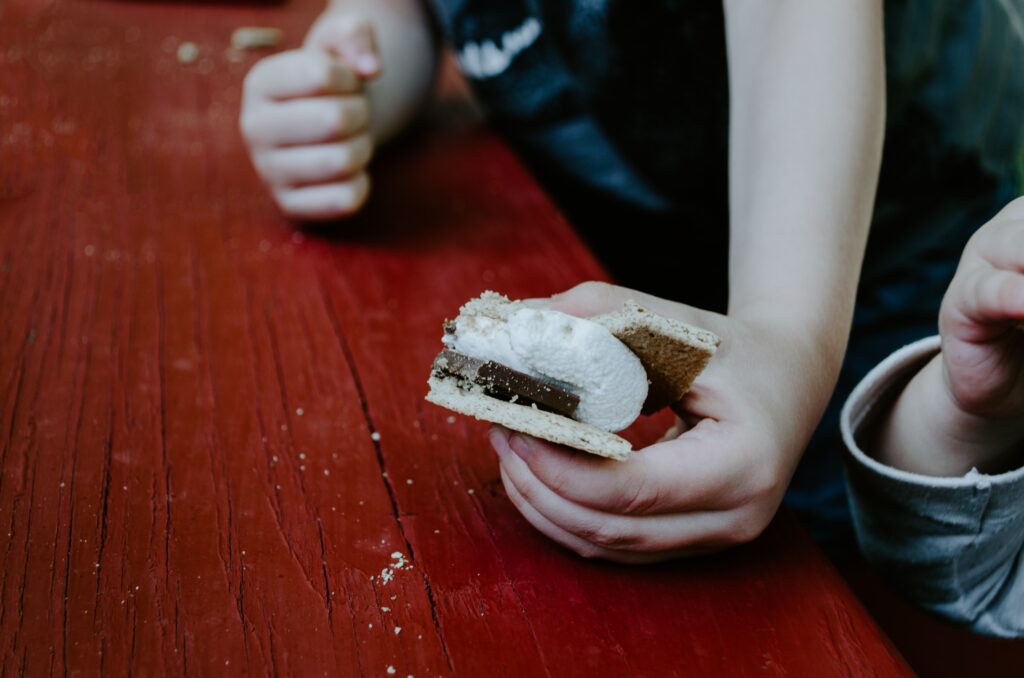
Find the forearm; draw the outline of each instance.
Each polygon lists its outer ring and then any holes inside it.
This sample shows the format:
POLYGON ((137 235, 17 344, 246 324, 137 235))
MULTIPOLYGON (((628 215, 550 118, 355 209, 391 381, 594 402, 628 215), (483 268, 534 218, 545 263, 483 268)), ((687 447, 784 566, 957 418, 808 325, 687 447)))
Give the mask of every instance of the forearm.
POLYGON ((867 446, 878 461, 895 468, 924 475, 957 477, 962 476, 974 468, 986 473, 999 473, 1019 465, 1024 444, 1024 417, 989 418, 963 412, 955 403, 944 382, 941 353, 923 367, 907 384, 895 402, 889 414, 881 420, 874 443, 867 446))
POLYGON ((421 0, 331 0, 325 13, 357 13, 367 18, 374 26, 382 63, 382 74, 366 86, 372 109, 372 128, 374 140, 379 143, 389 140, 401 132, 415 117, 429 99, 438 63, 438 45, 425 7, 421 0))
POLYGON ((884 126, 884 59, 881 2, 817 2, 725 0, 730 77, 730 316, 762 318, 798 328, 802 337, 812 338, 830 382, 836 373, 844 351, 877 183, 884 126))

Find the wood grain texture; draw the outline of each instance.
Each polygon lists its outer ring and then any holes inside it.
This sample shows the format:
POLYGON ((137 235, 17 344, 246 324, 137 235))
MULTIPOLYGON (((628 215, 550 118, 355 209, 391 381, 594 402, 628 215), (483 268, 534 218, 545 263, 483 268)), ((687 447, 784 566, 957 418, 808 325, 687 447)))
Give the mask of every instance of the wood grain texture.
MULTIPOLYGON (((373 201, 361 219, 307 233, 280 219, 250 168, 236 131, 241 77, 256 57, 231 62, 224 50, 236 25, 277 25, 295 45, 320 3, 306 0, 281 7, 202 6, 84 2, 12 1, 0 8, 0 659, 3 675, 220 675, 464 676, 585 675, 907 675, 906 666, 803 532, 784 514, 758 542, 720 557, 641 569, 584 561, 546 542, 519 517, 502 491, 481 425, 430 406, 421 400, 444 318, 485 287, 517 296, 549 294, 605 273, 504 146, 481 127, 456 124, 422 133, 380 158, 373 201), (184 65, 174 55, 184 39, 199 46, 199 59, 184 65)), ((656 416, 631 432, 639 442, 656 436, 667 421, 656 416)))

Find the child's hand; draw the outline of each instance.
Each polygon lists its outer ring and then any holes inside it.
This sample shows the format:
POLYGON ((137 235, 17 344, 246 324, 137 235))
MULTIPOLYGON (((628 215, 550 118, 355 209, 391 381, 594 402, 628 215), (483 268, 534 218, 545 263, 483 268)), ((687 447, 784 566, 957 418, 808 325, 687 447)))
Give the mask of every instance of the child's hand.
POLYGON ((687 429, 677 438, 652 445, 622 462, 604 460, 498 428, 492 430, 491 441, 500 458, 501 474, 509 497, 528 521, 550 538, 586 557, 598 557, 624 562, 648 562, 720 549, 751 540, 762 532, 775 514, 792 473, 827 400, 832 385, 818 364, 818 352, 801 336, 775 324, 771 317, 739 320, 607 285, 588 283, 553 298, 550 307, 584 317, 616 309, 629 298, 662 314, 712 330, 723 340, 711 363, 676 409, 687 429))
POLYGON ((359 210, 369 194, 369 178, 366 170, 374 147, 370 131, 371 113, 363 81, 378 76, 382 67, 371 23, 361 18, 329 12, 313 25, 303 48, 276 54, 257 63, 246 77, 240 123, 256 170, 271 190, 276 203, 287 216, 299 219, 325 219, 346 216, 359 210))
POLYGON ((943 300, 939 318, 945 382, 954 401, 965 413, 986 417, 1024 417, 1024 334, 1014 328, 1024 321, 1024 198, 1011 203, 972 237, 963 254, 955 276, 943 300))
POLYGON ((911 379, 880 426, 877 438, 867 445, 879 461, 902 470, 933 476, 960 476, 975 468, 985 472, 997 472, 1016 465, 1024 448, 1024 333, 1018 329, 1024 319, 1024 198, 1013 201, 971 238, 944 298, 939 317, 942 350, 911 379))

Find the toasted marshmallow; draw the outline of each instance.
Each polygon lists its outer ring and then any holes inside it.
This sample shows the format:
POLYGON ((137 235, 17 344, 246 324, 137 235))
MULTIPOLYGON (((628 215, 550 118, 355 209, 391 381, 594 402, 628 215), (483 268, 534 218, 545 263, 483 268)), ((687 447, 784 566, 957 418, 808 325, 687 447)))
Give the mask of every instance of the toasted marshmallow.
POLYGON ((507 320, 481 315, 462 314, 455 320, 454 333, 444 335, 443 342, 457 352, 482 360, 490 360, 540 379, 549 381, 576 394, 581 400, 573 418, 584 423, 613 432, 626 428, 638 417, 648 392, 647 375, 638 357, 602 325, 556 311, 521 307, 508 315, 507 320))

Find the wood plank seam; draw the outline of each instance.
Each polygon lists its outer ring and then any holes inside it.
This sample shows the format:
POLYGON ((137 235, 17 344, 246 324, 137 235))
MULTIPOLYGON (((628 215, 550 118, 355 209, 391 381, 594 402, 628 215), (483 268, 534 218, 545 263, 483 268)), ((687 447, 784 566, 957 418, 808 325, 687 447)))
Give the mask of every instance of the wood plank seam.
MULTIPOLYGON (((332 328, 349 368, 359 399, 362 412, 371 433, 371 440, 387 492, 395 522, 411 561, 414 566, 418 565, 415 556, 414 550, 403 523, 392 481, 388 473, 381 447, 381 441, 378 435, 373 435, 377 429, 368 405, 363 384, 356 367, 354 357, 336 314, 328 302, 323 280, 318 278, 321 298, 332 328)), ((436 600, 427 574, 422 566, 416 566, 417 571, 422 579, 429 603, 431 618, 440 642, 442 652, 450 672, 454 675, 455 672, 437 612, 436 600)))

